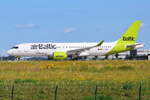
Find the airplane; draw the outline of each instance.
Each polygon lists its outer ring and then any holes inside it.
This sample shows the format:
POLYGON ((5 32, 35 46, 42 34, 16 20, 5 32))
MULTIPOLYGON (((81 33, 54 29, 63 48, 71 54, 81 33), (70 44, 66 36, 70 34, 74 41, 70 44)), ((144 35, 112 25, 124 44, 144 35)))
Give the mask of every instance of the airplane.
POLYGON ((9 54, 9 55, 18 57, 29 56, 27 57, 40 56, 46 56, 49 58, 56 60, 64 60, 69 58, 74 59, 78 58, 79 57, 98 56, 107 56, 120 53, 123 52, 133 50, 144 47, 144 44, 142 43, 136 43, 136 41, 139 29, 141 25, 141 21, 139 20, 136 21, 132 23, 132 24, 127 30, 121 37, 121 38, 116 41, 112 42, 104 42, 103 40, 98 43, 84 43, 86 42, 78 43, 51 43, 53 42, 45 43, 25 43, 16 45, 6 52, 9 54))

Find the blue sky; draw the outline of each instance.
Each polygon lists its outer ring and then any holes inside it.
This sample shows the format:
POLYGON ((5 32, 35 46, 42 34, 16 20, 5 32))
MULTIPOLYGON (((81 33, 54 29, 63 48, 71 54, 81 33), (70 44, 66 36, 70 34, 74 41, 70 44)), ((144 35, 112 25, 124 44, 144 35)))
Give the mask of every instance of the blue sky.
POLYGON ((118 39, 124 32, 128 28, 131 23, 137 20, 141 20, 143 24, 139 32, 138 40, 136 41, 145 43, 146 49, 150 49, 150 40, 149 42, 150 34, 150 0, 0 0, 0 35, 1 33, 0 40, 0 55, 4 55, 6 50, 15 45, 15 44, 33 42, 98 42, 101 40, 110 41, 114 41, 118 39))

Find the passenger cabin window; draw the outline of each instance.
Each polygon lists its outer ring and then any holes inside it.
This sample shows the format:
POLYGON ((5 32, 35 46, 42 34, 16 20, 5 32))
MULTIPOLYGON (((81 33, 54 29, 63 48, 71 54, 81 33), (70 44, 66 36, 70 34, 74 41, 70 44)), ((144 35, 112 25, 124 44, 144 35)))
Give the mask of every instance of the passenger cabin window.
POLYGON ((18 49, 20 47, 14 46, 16 47, 12 47, 11 49, 18 49))

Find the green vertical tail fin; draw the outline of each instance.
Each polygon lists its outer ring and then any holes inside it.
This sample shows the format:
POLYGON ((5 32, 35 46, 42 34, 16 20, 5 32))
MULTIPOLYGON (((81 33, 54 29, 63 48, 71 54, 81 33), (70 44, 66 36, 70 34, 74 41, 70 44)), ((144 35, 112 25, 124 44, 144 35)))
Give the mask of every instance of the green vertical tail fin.
POLYGON ((106 55, 114 54, 117 53, 126 51, 131 50, 134 48, 129 48, 125 47, 128 45, 132 45, 136 43, 136 41, 138 34, 139 29, 141 25, 141 21, 136 21, 133 23, 132 24, 128 29, 121 37, 116 43, 116 45, 112 48, 113 49, 109 51, 106 55))
POLYGON ((136 21, 133 23, 132 24, 128 29, 119 40, 118 42, 124 42, 125 44, 128 43, 126 44, 131 44, 135 43, 137 38, 139 29, 141 25, 141 21, 136 21))

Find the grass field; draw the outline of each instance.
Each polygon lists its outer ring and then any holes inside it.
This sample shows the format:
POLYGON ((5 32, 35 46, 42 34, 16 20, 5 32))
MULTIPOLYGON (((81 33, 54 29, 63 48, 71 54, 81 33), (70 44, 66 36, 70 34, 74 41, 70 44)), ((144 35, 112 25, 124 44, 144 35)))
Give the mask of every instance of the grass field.
POLYGON ((143 100, 150 100, 150 93, 149 95, 150 88, 149 83, 150 85, 150 61, 124 61, 106 60, 102 61, 32 61, 22 62, 24 61, 18 62, 0 62, 0 100, 9 100, 12 86, 13 83, 15 86, 15 94, 14 100, 54 100, 54 93, 56 85, 58 85, 58 100, 93 100, 94 96, 95 86, 98 85, 98 97, 96 98, 101 98, 101 100, 138 100, 138 92, 139 84, 142 83, 142 96, 143 100))
POLYGON ((18 79, 25 80, 60 80, 58 81, 63 80, 112 80, 120 82, 130 81, 134 81, 145 80, 150 79, 150 61, 113 61, 109 60, 111 61, 48 61, 22 62, 0 62, 0 80, 14 80, 18 79))

